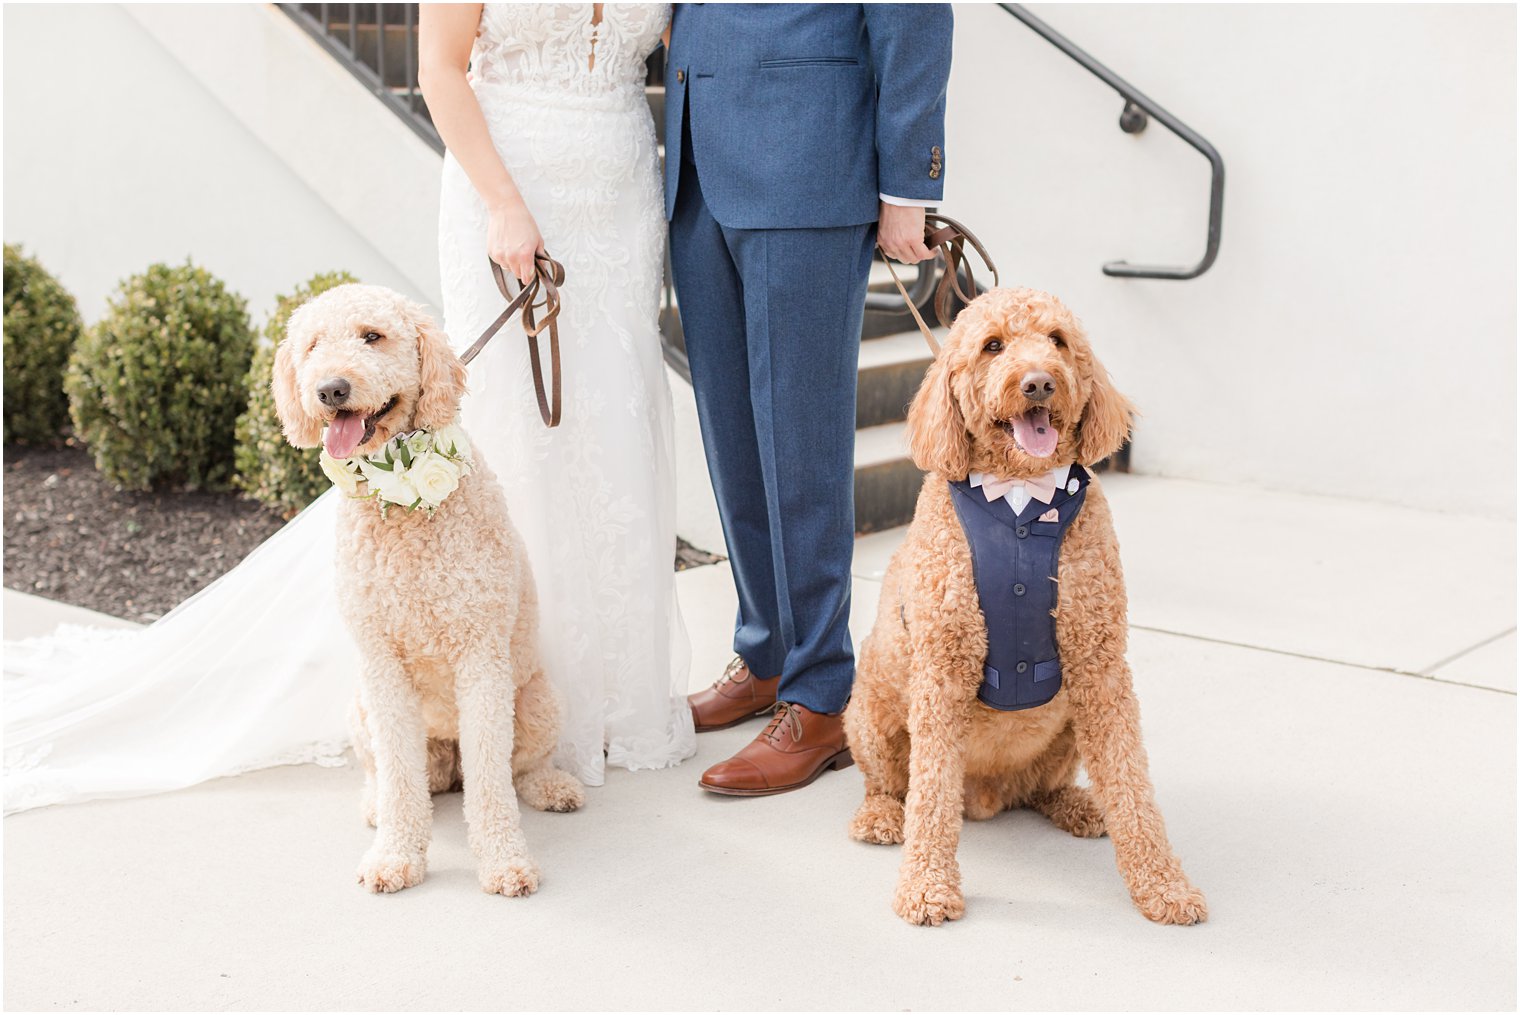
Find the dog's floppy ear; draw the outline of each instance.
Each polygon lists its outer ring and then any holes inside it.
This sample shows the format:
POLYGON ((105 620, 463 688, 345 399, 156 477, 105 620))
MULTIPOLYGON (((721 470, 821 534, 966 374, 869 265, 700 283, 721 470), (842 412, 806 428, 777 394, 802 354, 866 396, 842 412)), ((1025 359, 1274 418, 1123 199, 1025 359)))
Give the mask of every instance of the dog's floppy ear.
POLYGON ((289 335, 276 347, 271 380, 271 388, 277 414, 288 442, 298 448, 312 448, 321 444, 323 422, 306 412, 299 396, 297 377, 291 349, 294 338, 289 335))
POLYGON ((970 469, 971 439, 951 385, 952 372, 948 367, 949 349, 948 345, 930 367, 909 409, 907 421, 908 437, 912 459, 918 467, 951 480, 965 479, 970 469))
POLYGON ((413 425, 419 428, 433 430, 441 429, 453 422, 465 391, 466 369, 448 343, 447 338, 431 317, 416 304, 407 304, 407 316, 417 329, 420 393, 413 417, 413 425))
POLYGON ((1114 388, 1106 369, 1096 357, 1091 357, 1092 372, 1090 393, 1079 422, 1079 439, 1076 457, 1082 465, 1092 466, 1118 451, 1129 438, 1136 410, 1130 400, 1114 388))

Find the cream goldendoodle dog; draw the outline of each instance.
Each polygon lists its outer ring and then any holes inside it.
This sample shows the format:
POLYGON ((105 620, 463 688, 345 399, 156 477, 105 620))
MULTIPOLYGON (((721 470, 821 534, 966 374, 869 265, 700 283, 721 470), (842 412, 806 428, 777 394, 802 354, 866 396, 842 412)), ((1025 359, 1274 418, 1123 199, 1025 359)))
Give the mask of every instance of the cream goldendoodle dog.
POLYGON ((956 853, 963 816, 982 820, 1012 807, 1031 807, 1074 836, 1112 836, 1119 869, 1141 913, 1162 923, 1191 924, 1206 919, 1205 898, 1187 879, 1168 841, 1152 792, 1126 652, 1126 595, 1110 510, 1099 482, 1084 470, 1121 448, 1131 428, 1132 406, 1112 386, 1076 320, 1057 298, 1031 289, 994 289, 972 302, 959 316, 910 409, 908 424, 914 461, 928 472, 908 535, 888 566, 875 627, 863 646, 845 722, 853 753, 865 776, 866 796, 851 824, 850 835, 865 842, 905 844, 893 909, 910 923, 936 925, 965 912, 956 853), (1078 764, 1085 764, 1093 788, 1076 785, 1078 764))
MULTIPOLYGON (((374 892, 394 892, 424 879, 432 816, 431 793, 462 786, 470 840, 484 891, 512 896, 534 892, 540 879, 520 827, 518 797, 539 810, 570 811, 583 803, 580 783, 548 762, 559 731, 559 705, 540 667, 535 590, 527 558, 497 481, 476 452, 472 469, 431 513, 391 506, 383 515, 372 500, 345 497, 338 511, 339 596, 344 620, 364 656, 359 691, 350 727, 366 772, 363 809, 377 836, 358 868, 358 880, 374 892)), ((324 446, 334 460, 374 454, 399 434, 440 430, 455 422, 466 372, 439 329, 419 306, 382 287, 352 284, 330 289, 296 310, 276 354, 272 386, 286 438, 297 447, 324 446)))

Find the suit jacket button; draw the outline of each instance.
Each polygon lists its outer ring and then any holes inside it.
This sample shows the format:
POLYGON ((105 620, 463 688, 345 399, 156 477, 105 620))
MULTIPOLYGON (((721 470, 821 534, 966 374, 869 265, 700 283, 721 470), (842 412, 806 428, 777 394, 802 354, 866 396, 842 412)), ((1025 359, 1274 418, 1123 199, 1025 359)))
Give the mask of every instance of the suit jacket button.
POLYGON ((678 69, 676 73, 676 79, 678 83, 685 83, 685 74, 684 69, 678 69))
POLYGON ((940 175, 940 171, 939 167, 935 166, 930 168, 928 175, 932 179, 938 179, 940 175))

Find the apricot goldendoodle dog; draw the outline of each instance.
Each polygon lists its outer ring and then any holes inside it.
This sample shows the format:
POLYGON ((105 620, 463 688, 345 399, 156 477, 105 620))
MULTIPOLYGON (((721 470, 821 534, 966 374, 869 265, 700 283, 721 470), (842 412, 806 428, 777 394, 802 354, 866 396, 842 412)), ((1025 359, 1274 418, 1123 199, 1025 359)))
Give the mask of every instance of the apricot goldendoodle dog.
POLYGON ((865 776, 866 796, 850 826, 852 838, 905 845, 893 909, 909 923, 936 925, 965 913, 957 854, 962 818, 985 819, 1011 807, 1031 807, 1074 836, 1112 836, 1119 869, 1140 912, 1159 923, 1192 924, 1206 919, 1206 899, 1185 877, 1154 801, 1126 653, 1126 595, 1110 510, 1100 484, 1080 466, 1095 464, 1120 448, 1131 430, 1132 405, 1114 389, 1074 316, 1052 295, 1029 289, 994 289, 972 302, 959 316, 910 409, 908 424, 914 461, 928 472, 908 535, 888 566, 874 629, 863 645, 845 723, 853 753, 865 776), (1054 591, 1014 584, 1006 604, 1054 604, 1053 617, 1023 617, 1014 658, 1052 635, 1057 659, 1022 659, 999 672, 989 665, 989 634, 978 574, 996 574, 1000 561, 974 561, 960 512, 975 525, 1056 561, 1054 591), (1014 487, 1008 480, 1027 481, 1011 508, 993 503, 1014 487), (1091 790, 1075 784, 1079 763, 1089 772, 1091 790))
MULTIPOLYGON (((338 588, 342 615, 364 658, 350 731, 367 775, 361 809, 377 833, 358 870, 358 880, 373 892, 393 892, 422 882, 431 833, 432 793, 462 786, 469 838, 484 891, 512 896, 532 893, 540 880, 520 827, 518 797, 537 810, 571 811, 581 805, 584 791, 573 777, 549 765, 559 728, 559 706, 540 665, 536 596, 526 554, 494 476, 476 451, 472 468, 431 512, 392 506, 382 514, 375 501, 339 495, 337 546, 338 588)), ((325 291, 295 311, 275 358, 272 387, 286 438, 298 448, 324 446, 334 459, 349 460, 377 452, 398 435, 443 429, 454 423, 465 388, 465 369, 438 328, 418 305, 382 287, 352 284, 325 291)))

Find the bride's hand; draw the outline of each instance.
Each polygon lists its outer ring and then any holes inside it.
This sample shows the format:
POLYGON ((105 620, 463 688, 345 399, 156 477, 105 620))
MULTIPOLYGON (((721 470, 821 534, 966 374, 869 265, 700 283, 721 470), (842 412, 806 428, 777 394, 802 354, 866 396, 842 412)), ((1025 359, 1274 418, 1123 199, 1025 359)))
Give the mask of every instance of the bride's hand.
POLYGON ((490 207, 489 213, 488 250, 490 257, 525 285, 535 274, 535 255, 544 251, 543 241, 535 220, 524 203, 519 200, 490 207))

